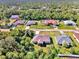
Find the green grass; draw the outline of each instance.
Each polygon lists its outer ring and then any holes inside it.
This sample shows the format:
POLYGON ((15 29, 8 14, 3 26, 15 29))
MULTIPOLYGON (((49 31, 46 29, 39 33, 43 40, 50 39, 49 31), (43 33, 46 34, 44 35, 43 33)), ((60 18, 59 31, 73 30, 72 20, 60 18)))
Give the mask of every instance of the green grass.
POLYGON ((60 23, 58 28, 61 29, 68 29, 72 30, 76 28, 73 26, 68 26, 66 25, 62 22, 60 23))
MULTIPOLYGON (((41 23, 37 24, 39 25, 33 25, 29 27, 32 29, 54 29, 50 26, 48 26, 41 23)), ((67 26, 62 23, 60 23, 58 27, 60 29, 67 29, 72 30, 76 28, 73 26, 67 26)))
POLYGON ((60 24, 58 28, 61 29, 68 29, 72 30, 76 28, 74 26, 70 26, 62 25, 60 24))
POLYGON ((57 43, 56 36, 60 35, 60 33, 56 31, 52 32, 48 31, 50 32, 45 32, 47 31, 43 32, 40 32, 40 34, 47 35, 49 35, 52 39, 53 44, 56 49, 58 49, 59 48, 57 43))
POLYGON ((43 24, 39 24, 37 25, 33 25, 29 27, 32 29, 51 29, 51 27, 49 26, 47 26, 43 24))
MULTIPOLYGON (((41 33, 39 34, 48 35, 52 38, 53 45, 55 49, 56 48, 58 51, 58 53, 65 54, 71 54, 71 48, 66 48, 57 44, 56 36, 61 35, 60 32, 54 31, 56 32, 52 32, 48 31, 50 32, 45 31, 47 32, 41 31, 43 32, 39 32, 41 33)), ((73 48, 75 45, 77 47, 79 44, 75 39, 72 32, 64 32, 72 38, 72 44, 71 42, 73 48)))
POLYGON ((19 25, 14 29, 25 30, 25 26, 23 25, 19 25))
POLYGON ((56 37, 55 36, 51 36, 53 43, 55 48, 58 49, 59 47, 57 43, 56 37))
POLYGON ((70 36, 73 42, 73 44, 76 44, 74 45, 79 46, 79 44, 75 38, 74 37, 72 32, 67 32, 66 34, 70 36))

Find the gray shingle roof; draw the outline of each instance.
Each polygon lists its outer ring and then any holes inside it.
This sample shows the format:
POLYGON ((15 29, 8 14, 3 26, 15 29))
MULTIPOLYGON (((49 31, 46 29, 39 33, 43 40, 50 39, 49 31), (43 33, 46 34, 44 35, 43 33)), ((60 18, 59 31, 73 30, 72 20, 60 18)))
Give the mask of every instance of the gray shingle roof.
POLYGON ((63 59, 79 59, 79 55, 67 54, 69 55, 65 54, 58 54, 58 58, 59 57, 63 59))
POLYGON ((67 35, 62 35, 57 37, 58 44, 61 44, 59 45, 63 44, 63 41, 65 41, 67 45, 70 45, 71 43, 71 38, 67 35))
POLYGON ((71 24, 74 26, 77 24, 75 22, 70 20, 68 20, 64 21, 65 26, 66 25, 71 24))
POLYGON ((36 23, 36 21, 32 20, 31 20, 27 22, 26 26, 35 25, 36 23))
POLYGON ((13 15, 9 18, 14 19, 19 19, 19 15, 13 15))
POLYGON ((25 23, 25 21, 23 20, 17 20, 17 21, 12 24, 15 25, 20 25, 25 23))

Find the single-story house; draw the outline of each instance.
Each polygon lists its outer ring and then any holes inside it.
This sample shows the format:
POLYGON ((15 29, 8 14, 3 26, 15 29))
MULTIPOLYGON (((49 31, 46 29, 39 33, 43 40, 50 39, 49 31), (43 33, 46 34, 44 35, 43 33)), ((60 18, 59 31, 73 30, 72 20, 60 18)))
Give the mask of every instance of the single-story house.
POLYGON ((25 24, 25 20, 18 20, 12 24, 16 26, 19 25, 24 25, 25 24))
POLYGON ((36 25, 38 23, 34 20, 31 20, 27 22, 26 25, 27 26, 36 25))
POLYGON ((0 29, 1 32, 10 32, 10 29, 0 29))
POLYGON ((74 26, 76 26, 76 23, 74 21, 70 20, 67 20, 63 21, 65 25, 74 26))
POLYGON ((75 37, 78 42, 79 42, 79 32, 77 33, 78 32, 74 32, 73 36, 75 37))
POLYGON ((17 20, 19 19, 19 15, 13 15, 9 18, 17 20))
POLYGON ((46 25, 58 25, 58 22, 56 20, 52 20, 48 19, 49 20, 43 20, 43 23, 46 25))
POLYGON ((58 44, 61 45, 64 43, 62 42, 66 42, 66 43, 68 46, 71 45, 71 38, 67 35, 63 34, 63 35, 56 37, 58 44))
POLYGON ((1 29, 9 29, 9 26, 5 25, 1 25, 0 28, 1 29))
POLYGON ((0 31, 3 32, 10 32, 10 31, 9 27, 4 25, 5 26, 0 26, 0 31))
POLYGON ((46 43, 45 44, 51 43, 50 37, 47 35, 43 35, 37 34, 39 35, 35 35, 32 40, 33 43, 42 44, 46 43))
POLYGON ((61 59, 79 59, 79 55, 71 55, 73 54, 66 55, 62 54, 58 54, 58 57, 61 59))

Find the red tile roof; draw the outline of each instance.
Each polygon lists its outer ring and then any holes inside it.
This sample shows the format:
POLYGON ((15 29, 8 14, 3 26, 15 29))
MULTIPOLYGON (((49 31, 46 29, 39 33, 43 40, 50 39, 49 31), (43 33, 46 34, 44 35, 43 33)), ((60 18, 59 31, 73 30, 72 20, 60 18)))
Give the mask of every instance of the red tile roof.
POLYGON ((79 33, 74 32, 75 37, 79 40, 79 33))
POLYGON ((79 40, 79 30, 74 30, 74 34, 75 38, 79 40))
POLYGON ((57 21, 55 20, 44 20, 44 23, 47 24, 57 24, 57 21))
POLYGON ((32 41, 39 44, 43 44, 45 42, 46 43, 50 43, 50 37, 47 35, 38 35, 34 36, 34 37, 32 41))

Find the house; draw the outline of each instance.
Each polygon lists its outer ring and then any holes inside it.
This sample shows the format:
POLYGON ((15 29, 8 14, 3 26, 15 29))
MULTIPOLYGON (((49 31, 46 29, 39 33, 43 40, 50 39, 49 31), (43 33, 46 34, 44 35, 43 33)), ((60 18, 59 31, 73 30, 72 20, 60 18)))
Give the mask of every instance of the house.
POLYGON ((74 32, 73 36, 75 37, 78 42, 79 42, 79 31, 77 32, 78 31, 74 32))
POLYGON ((0 26, 0 31, 3 32, 10 32, 10 31, 9 27, 4 25, 5 26, 0 26))
POLYGON ((17 20, 17 21, 7 24, 8 27, 13 28, 14 28, 19 25, 24 25, 25 24, 25 20, 17 20))
POLYGON ((9 18, 17 20, 19 19, 19 15, 13 15, 9 18))
POLYGON ((1 25, 0 28, 1 29, 9 29, 9 26, 5 25, 1 25))
POLYGON ((58 57, 61 59, 79 59, 79 55, 74 55, 70 54, 70 55, 58 54, 58 57))
POLYGON ((35 35, 32 40, 33 43, 42 44, 47 44, 51 42, 50 37, 47 35, 43 35, 37 34, 39 35, 35 35))
POLYGON ((24 25, 25 24, 25 20, 18 20, 12 24, 16 26, 19 25, 24 25))
POLYGON ((17 20, 17 21, 7 24, 7 26, 11 29, 15 29, 16 27, 16 26, 20 25, 24 25, 25 24, 25 20, 17 20))
POLYGON ((76 26, 76 23, 74 21, 70 20, 67 20, 63 21, 65 25, 74 26, 76 26))
POLYGON ((10 29, 0 29, 1 32, 10 32, 10 29))
POLYGON ((27 26, 36 25, 38 23, 34 20, 31 20, 27 22, 26 25, 27 26))
POLYGON ((42 22, 46 25, 58 25, 58 22, 56 20, 52 20, 48 19, 50 20, 45 20, 42 22))
POLYGON ((64 35, 59 36, 56 38, 59 45, 62 45, 64 41, 65 43, 66 41, 66 43, 68 46, 71 45, 71 39, 68 35, 62 34, 64 35))

